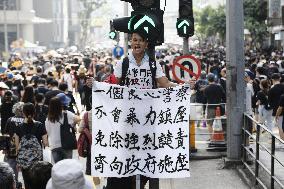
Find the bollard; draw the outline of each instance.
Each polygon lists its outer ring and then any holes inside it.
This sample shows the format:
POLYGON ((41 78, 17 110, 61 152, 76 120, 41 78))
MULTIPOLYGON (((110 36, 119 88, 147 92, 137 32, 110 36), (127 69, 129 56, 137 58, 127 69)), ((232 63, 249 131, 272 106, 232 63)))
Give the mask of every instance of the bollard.
POLYGON ((190 130, 190 152, 192 153, 196 153, 197 151, 197 150, 195 146, 195 121, 190 121, 190 126, 189 124, 190 130))

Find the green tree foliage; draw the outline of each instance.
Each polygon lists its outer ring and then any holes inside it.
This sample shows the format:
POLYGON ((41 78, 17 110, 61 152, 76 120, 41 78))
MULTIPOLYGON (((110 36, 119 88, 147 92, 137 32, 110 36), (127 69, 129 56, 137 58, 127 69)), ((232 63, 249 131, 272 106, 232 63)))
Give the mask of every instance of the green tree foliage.
POLYGON ((252 45, 255 46, 261 45, 265 38, 267 37, 268 33, 267 29, 267 25, 265 21, 267 19, 268 7, 267 1, 263 0, 244 0, 244 12, 245 28, 249 30, 251 34, 252 40, 252 45))
POLYGON ((223 44, 224 40, 225 42, 226 30, 226 23, 225 8, 224 6, 220 6, 216 9, 212 8, 210 5, 205 8, 201 10, 203 11, 197 12, 197 16, 196 20, 197 24, 196 29, 199 36, 203 39, 210 37, 216 36, 218 34, 223 44))
MULTIPOLYGON (((249 30, 251 34, 252 40, 252 45, 261 45, 267 35, 268 35, 266 22, 268 9, 267 1, 263 0, 244 0, 244 22, 245 28, 249 30)), ((218 33, 223 43, 226 35, 226 21, 225 6, 220 6, 215 9, 209 6, 194 14, 196 15, 196 20, 197 24, 196 28, 197 34, 201 39, 205 39, 211 37, 216 37, 218 33)))
POLYGON ((78 13, 79 15, 81 29, 80 42, 80 46, 81 48, 85 46, 90 32, 91 24, 91 16, 93 12, 103 6, 107 1, 105 0, 79 0, 81 3, 83 7, 83 9, 78 13))

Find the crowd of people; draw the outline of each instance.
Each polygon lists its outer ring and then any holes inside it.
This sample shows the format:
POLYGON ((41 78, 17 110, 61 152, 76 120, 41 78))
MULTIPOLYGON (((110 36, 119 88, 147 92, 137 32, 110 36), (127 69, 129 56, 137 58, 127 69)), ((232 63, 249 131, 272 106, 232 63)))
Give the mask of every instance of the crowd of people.
MULTIPOLYGON (((120 57, 113 57, 108 50, 99 51, 87 48, 81 52, 58 52, 38 54, 33 61, 21 60, 19 56, 11 58, 7 68, 0 64, 0 88, 1 104, 0 108, 1 124, 1 134, 9 136, 9 148, 3 151, 5 155, 4 161, 8 163, 0 163, 0 188, 11 189, 16 187, 21 188, 18 179, 18 172, 21 171, 25 182, 24 184, 26 189, 51 188, 57 188, 56 183, 62 184, 69 188, 80 188, 77 186, 84 186, 84 188, 92 188, 92 184, 87 181, 82 171, 82 167, 74 160, 63 160, 72 158, 72 150, 63 149, 60 134, 60 127, 65 121, 80 132, 87 128, 92 132, 91 89, 88 83, 88 78, 94 77, 96 81, 117 84, 121 84, 122 68, 115 63, 125 61, 120 57), (43 157, 40 152, 46 147, 50 148, 54 165, 42 161, 43 157), (69 183, 75 177, 78 181, 78 185, 69 183)), ((245 79, 246 85, 246 112, 260 122, 265 124, 270 131, 276 125, 279 130, 280 138, 284 139, 283 127, 284 97, 284 56, 279 52, 266 53, 253 51, 246 51, 246 60, 245 79)), ((192 54, 201 60, 202 73, 199 78, 191 78, 192 102, 204 104, 204 114, 208 117, 207 125, 209 133, 213 132, 212 125, 216 107, 220 106, 222 114, 225 114, 226 92, 226 74, 225 47, 199 48, 191 50, 192 54)), ((156 78, 158 87, 169 87, 177 85, 171 71, 174 59, 182 54, 181 50, 170 48, 156 51, 156 59, 157 67, 156 78)), ((145 60, 144 51, 147 45, 143 37, 134 35, 132 45, 132 52, 127 60, 131 63, 139 60, 142 67, 145 60)), ((88 152, 85 173, 91 176, 91 152, 88 152)), ((113 189, 121 180, 109 179, 108 183, 113 183, 113 189)), ((151 85, 147 88, 155 88, 151 85)), ((128 184, 132 185, 130 179, 128 184)))

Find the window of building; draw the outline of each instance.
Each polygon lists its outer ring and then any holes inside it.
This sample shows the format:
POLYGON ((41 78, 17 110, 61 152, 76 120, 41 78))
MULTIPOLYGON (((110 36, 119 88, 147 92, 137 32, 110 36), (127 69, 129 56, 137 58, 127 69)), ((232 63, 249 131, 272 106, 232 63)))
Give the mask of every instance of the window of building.
POLYGON ((0 10, 5 10, 3 9, 8 10, 17 10, 17 0, 0 0, 0 10))

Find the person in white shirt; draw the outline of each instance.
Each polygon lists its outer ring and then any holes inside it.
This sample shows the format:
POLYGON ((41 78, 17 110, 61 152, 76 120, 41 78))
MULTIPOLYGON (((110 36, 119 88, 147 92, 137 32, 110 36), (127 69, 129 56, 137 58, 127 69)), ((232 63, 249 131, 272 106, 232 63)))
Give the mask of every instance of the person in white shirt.
POLYGON ((70 72, 71 72, 70 68, 66 68, 65 71, 65 72, 62 77, 62 82, 63 82, 67 83, 68 87, 68 91, 72 93, 73 91, 73 78, 70 72))
POLYGON ((72 159, 72 150, 66 150, 62 148, 60 133, 60 127, 62 123, 63 125, 64 119, 64 113, 68 114, 67 115, 67 119, 69 124, 75 127, 76 124, 80 122, 80 117, 71 112, 67 110, 66 111, 67 104, 68 106, 70 102, 70 98, 68 97, 63 93, 60 93, 54 97, 50 100, 48 116, 45 122, 46 129, 47 131, 49 144, 52 154, 53 159, 55 163, 61 160, 66 159, 72 159))

